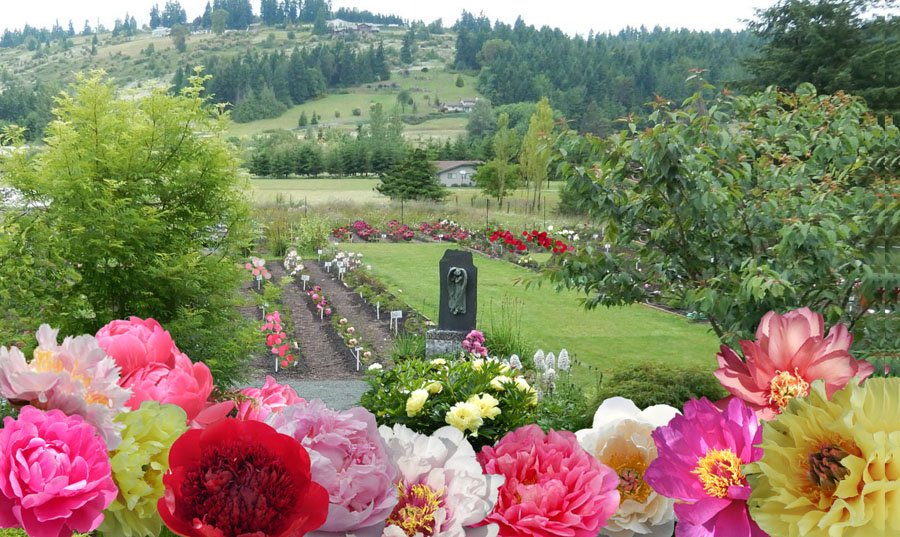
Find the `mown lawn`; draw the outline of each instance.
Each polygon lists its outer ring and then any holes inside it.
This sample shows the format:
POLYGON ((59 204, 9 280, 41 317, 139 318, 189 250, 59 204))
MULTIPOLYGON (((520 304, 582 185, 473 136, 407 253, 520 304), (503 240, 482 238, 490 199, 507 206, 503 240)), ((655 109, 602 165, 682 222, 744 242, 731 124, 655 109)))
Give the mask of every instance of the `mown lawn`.
MULTIPOLYGON (((707 329, 706 325, 691 323, 681 317, 639 305, 586 311, 578 303, 579 294, 569 291, 558 293, 548 286, 526 288, 513 283, 516 279, 531 274, 526 270, 503 261, 473 254, 478 272, 478 326, 483 329, 489 327, 491 316, 501 314, 501 306, 511 302, 520 304, 522 333, 539 347, 554 353, 565 347, 579 359, 606 371, 626 368, 637 363, 649 363, 714 368, 717 339, 707 329)), ((367 244, 341 245, 344 250, 363 253, 364 263, 371 265, 373 273, 416 309, 437 322, 438 288, 438 262, 448 245, 412 243, 373 243, 367 244)))

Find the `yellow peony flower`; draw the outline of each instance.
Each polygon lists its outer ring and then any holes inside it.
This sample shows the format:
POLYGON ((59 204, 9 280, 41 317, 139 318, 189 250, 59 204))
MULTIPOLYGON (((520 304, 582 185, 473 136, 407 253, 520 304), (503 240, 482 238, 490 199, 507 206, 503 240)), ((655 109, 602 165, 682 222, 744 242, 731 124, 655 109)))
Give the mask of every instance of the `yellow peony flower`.
POLYGON ((474 403, 479 407, 482 418, 493 419, 501 413, 501 409, 499 407, 499 401, 489 394, 482 394, 481 396, 475 395, 471 396, 467 401, 469 403, 474 403))
POLYGON ((490 381, 490 385, 494 390, 499 391, 505 391, 505 384, 513 382, 511 378, 504 375, 500 375, 495 377, 490 381))
POLYGON ((485 361, 485 360, 480 358, 472 361, 471 364, 472 368, 476 371, 481 371, 483 368, 485 361))
POLYGON ((438 359, 431 359, 430 364, 438 368, 447 366, 446 365, 446 360, 441 358, 436 358, 438 359))
POLYGON ((432 381, 424 388, 431 394, 438 394, 442 392, 443 386, 441 382, 437 381, 432 381))
POLYGON ((446 423, 458 429, 464 433, 469 429, 474 435, 483 423, 481 409, 478 404, 470 402, 457 402, 448 412, 445 418, 446 423))
POLYGON ((422 389, 418 389, 413 391, 407 400, 406 405, 407 416, 412 417, 420 413, 429 396, 429 391, 422 389))
POLYGON ((521 391, 528 393, 530 396, 528 402, 530 406, 536 406, 538 402, 537 393, 535 388, 531 387, 527 381, 523 376, 517 376, 514 380, 517 388, 521 391))
POLYGON ((868 379, 861 388, 855 379, 828 400, 823 381, 814 382, 807 398, 793 398, 780 415, 765 424, 762 446, 764 453, 760 460, 744 468, 753 490, 748 501, 751 515, 763 530, 772 535, 787 537, 883 537, 900 534, 900 378, 868 379))
POLYGON ((164 493, 162 476, 168 469, 168 455, 173 442, 185 432, 187 417, 184 411, 176 405, 145 401, 137 411, 120 413, 114 420, 123 425, 122 441, 116 449, 109 452, 113 476, 119 492, 117 497, 104 512, 105 518, 99 529, 105 535, 114 535, 126 537, 154 537, 160 534, 162 522, 157 512, 157 503, 164 493))

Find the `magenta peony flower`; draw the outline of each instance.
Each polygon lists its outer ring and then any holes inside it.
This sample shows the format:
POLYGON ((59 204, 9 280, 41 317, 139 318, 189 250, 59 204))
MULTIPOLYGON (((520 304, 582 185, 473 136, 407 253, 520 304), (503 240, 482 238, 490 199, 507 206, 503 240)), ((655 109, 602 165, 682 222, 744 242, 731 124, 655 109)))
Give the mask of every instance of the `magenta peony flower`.
POLYGON ((93 336, 67 337, 60 346, 56 340, 58 332, 43 324, 35 334, 39 344, 31 361, 27 362, 19 349, 0 347, 0 395, 18 403, 28 403, 40 409, 58 409, 68 415, 80 415, 98 430, 110 449, 116 448, 120 442, 119 433, 122 427, 113 421, 116 415, 125 409, 130 392, 119 386, 120 379, 118 367, 113 359, 106 356, 93 336))
POLYGON ((595 537, 608 518, 615 513, 619 505, 618 479, 614 471, 601 463, 582 448, 573 433, 566 431, 551 431, 545 435, 539 426, 531 424, 506 434, 494 447, 484 446, 478 457, 486 473, 503 475, 506 481, 501 487, 498 501, 492 513, 481 524, 494 523, 499 525, 499 536, 580 537, 595 537))
POLYGON ((69 416, 58 410, 42 411, 26 405, 15 420, 7 416, 0 432, 0 527, 21 527, 31 537, 59 537, 76 532, 88 532, 97 528, 103 520, 103 510, 113 502, 118 492, 111 474, 111 468, 106 446, 96 429, 79 416, 69 416))
POLYGON ((328 518, 323 526, 310 535, 343 537, 348 532, 357 535, 380 535, 385 523, 398 501, 398 492, 395 484, 398 479, 398 470, 390 459, 386 445, 379 433, 374 416, 364 408, 358 407, 342 412, 329 409, 319 399, 295 404, 284 408, 281 412, 269 415, 265 421, 279 432, 295 437, 309 453, 312 463, 312 478, 329 492, 328 518))
POLYGON ((263 388, 255 388, 251 387, 242 389, 239 393, 247 398, 239 403, 237 410, 237 418, 243 420, 249 420, 264 421, 269 414, 279 412, 286 406, 305 401, 301 399, 290 385, 281 385, 272 377, 267 375, 263 388))
POLYGON ((763 419, 771 419, 781 412, 791 398, 808 396, 811 382, 820 379, 824 380, 828 396, 842 388, 855 376, 865 379, 875 371, 869 362, 854 359, 848 352, 853 338, 843 324, 834 325, 825 337, 823 317, 806 307, 780 315, 774 312, 767 313, 762 319, 756 333, 757 341, 740 341, 746 360, 744 361, 731 349, 723 345, 717 359, 720 367, 714 373, 725 388, 734 396, 745 401, 763 419))
POLYGON ((657 428, 652 434, 659 456, 651 462, 644 476, 645 481, 660 494, 676 500, 675 511, 678 522, 675 533, 679 537, 767 537, 749 516, 746 502, 751 492, 741 466, 756 461, 762 456, 763 450, 752 446, 762 441, 762 429, 752 409, 737 399, 732 399, 721 413, 711 402, 705 399, 686 402, 683 416, 675 416, 667 426, 657 428))
POLYGON ((138 317, 133 316, 126 320, 114 320, 103 327, 97 332, 96 337, 99 345, 110 356, 114 359, 120 368, 122 378, 136 370, 153 363, 163 363, 173 368, 175 356, 182 354, 174 342, 171 336, 156 320, 149 318, 145 320, 138 317))
POLYGON ((209 369, 204 363, 193 363, 184 353, 174 357, 174 363, 172 367, 162 363, 152 363, 131 373, 122 380, 122 386, 132 390, 132 395, 126 404, 134 410, 138 409, 143 401, 151 400, 166 404, 175 404, 185 410, 189 424, 207 407, 207 401, 213 390, 213 379, 209 369))

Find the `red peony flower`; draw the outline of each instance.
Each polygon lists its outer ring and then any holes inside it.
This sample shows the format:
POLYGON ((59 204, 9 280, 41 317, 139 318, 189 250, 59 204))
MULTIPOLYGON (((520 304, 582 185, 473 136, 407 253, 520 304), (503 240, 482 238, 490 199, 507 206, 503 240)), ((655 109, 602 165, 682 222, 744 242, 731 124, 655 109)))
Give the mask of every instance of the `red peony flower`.
POLYGON ((165 524, 176 534, 186 537, 300 537, 320 527, 326 520, 329 498, 324 488, 312 481, 309 455, 298 441, 261 422, 226 419, 204 430, 189 430, 172 445, 169 457, 169 470, 163 478, 166 494, 158 501, 158 510, 165 524))

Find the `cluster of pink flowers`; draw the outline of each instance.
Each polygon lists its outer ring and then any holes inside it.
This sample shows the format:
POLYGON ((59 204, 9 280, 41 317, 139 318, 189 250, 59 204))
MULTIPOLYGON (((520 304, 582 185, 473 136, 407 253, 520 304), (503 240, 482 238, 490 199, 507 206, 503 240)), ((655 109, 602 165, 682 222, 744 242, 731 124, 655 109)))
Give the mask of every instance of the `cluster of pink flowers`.
POLYGON ((457 242, 466 240, 470 238, 471 232, 455 222, 450 220, 444 220, 429 222, 422 222, 419 227, 419 231, 433 240, 438 241, 446 241, 457 242))
POLYGON ((407 224, 401 224, 396 220, 390 220, 387 224, 387 235, 396 241, 410 241, 415 237, 415 233, 407 224))
POLYGON ((462 343, 463 349, 468 353, 484 357, 488 357, 488 350, 484 345, 485 339, 483 333, 477 330, 472 330, 467 334, 462 343))
POLYGON ((266 268, 264 259, 256 257, 251 257, 250 262, 245 263, 244 268, 249 271, 254 278, 261 276, 264 279, 268 280, 272 277, 270 272, 266 268))
POLYGON ((332 228, 331 235, 341 241, 349 241, 351 236, 351 231, 348 227, 342 226, 332 228))
POLYGON ((307 290, 307 294, 312 300, 315 305, 317 312, 321 311, 324 316, 329 316, 332 314, 332 310, 322 290, 321 286, 317 285, 307 290))
POLYGON ((282 367, 287 367, 296 364, 294 355, 289 353, 290 344, 283 326, 281 316, 279 311, 275 311, 265 316, 265 323, 259 328, 265 335, 265 342, 271 353, 281 358, 280 363, 282 367))
POLYGON ((378 229, 372 226, 363 220, 357 220, 352 223, 352 227, 355 233, 362 239, 366 241, 373 241, 378 239, 379 233, 378 229))

